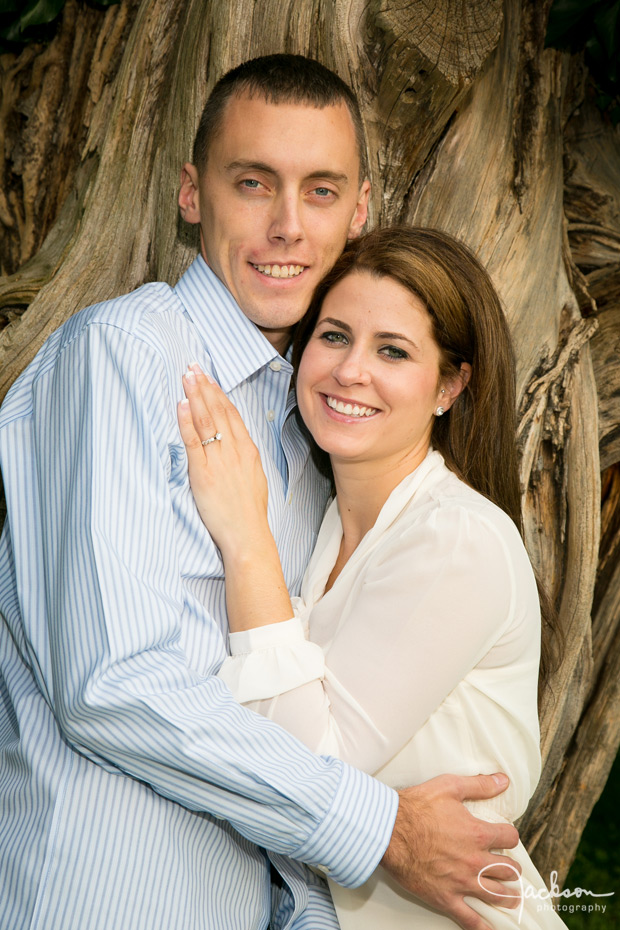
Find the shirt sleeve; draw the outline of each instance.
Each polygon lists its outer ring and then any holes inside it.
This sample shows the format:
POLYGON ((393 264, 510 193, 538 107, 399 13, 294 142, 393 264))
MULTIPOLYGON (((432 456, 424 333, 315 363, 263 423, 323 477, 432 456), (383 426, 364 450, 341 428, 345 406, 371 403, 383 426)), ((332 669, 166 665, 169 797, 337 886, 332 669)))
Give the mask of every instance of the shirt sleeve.
POLYGON ((178 521, 184 518, 182 500, 171 499, 171 470, 186 468, 170 454, 171 444, 178 443, 174 397, 166 383, 166 368, 153 346, 113 325, 92 324, 66 345, 51 370, 39 372, 33 387, 34 420, 15 422, 5 433, 5 481, 11 502, 27 494, 40 526, 26 526, 12 519, 12 534, 35 535, 44 565, 45 618, 23 609, 36 664, 64 739, 90 760, 148 783, 160 794, 192 810, 205 811, 232 824, 245 837, 272 850, 328 869, 335 881, 353 886, 364 881, 377 865, 389 841, 397 807, 397 794, 337 760, 319 758, 281 728, 240 706, 215 673, 225 655, 220 629, 206 612, 196 615, 196 599, 182 578, 183 552, 179 544, 178 521), (182 632, 185 624, 200 624, 200 664, 185 653, 182 632), (25 447, 37 473, 28 486, 16 476, 25 447))
MULTIPOLYGON (((515 615, 515 577, 509 549, 498 527, 474 508, 450 502, 440 505, 378 549, 354 584, 345 567, 336 583, 352 587, 344 612, 333 618, 334 635, 324 650, 320 668, 312 637, 312 613, 309 619, 309 639, 305 639, 300 619, 295 637, 280 642, 278 624, 230 636, 231 654, 219 672, 251 708, 282 724, 317 752, 329 752, 371 773, 380 769, 420 729, 430 715, 473 668, 480 663, 508 629, 515 615), (291 669, 297 669, 297 687, 291 687, 291 669), (288 668, 287 676, 277 675, 278 668, 288 668), (311 668, 317 669, 313 680, 309 680, 311 668)), ((510 663, 519 651, 518 637, 508 635, 497 654, 497 662, 510 663)), ((322 625, 328 608, 329 593, 322 608, 322 625)))

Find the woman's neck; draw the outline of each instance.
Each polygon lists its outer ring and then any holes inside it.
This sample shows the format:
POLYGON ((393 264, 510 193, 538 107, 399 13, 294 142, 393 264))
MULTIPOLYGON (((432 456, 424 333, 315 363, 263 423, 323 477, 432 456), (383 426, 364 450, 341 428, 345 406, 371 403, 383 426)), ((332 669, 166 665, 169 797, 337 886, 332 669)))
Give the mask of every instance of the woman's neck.
POLYGON ((342 566, 366 534, 374 525, 382 508, 394 489, 405 477, 413 472, 424 459, 428 451, 428 444, 400 461, 355 462, 332 459, 332 464, 339 512, 343 529, 343 541, 341 547, 341 554, 346 553, 342 566))

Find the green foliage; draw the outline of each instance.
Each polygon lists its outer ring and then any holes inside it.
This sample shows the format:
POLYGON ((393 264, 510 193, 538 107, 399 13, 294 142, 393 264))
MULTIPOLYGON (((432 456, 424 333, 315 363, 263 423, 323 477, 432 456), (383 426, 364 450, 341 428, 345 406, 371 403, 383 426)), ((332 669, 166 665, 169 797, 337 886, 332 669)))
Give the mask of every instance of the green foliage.
POLYGON ((590 73, 595 91, 597 104, 601 110, 607 113, 615 126, 620 122, 620 0, 554 0, 550 13, 545 46, 573 52, 583 51, 585 63, 590 73))
POLYGON ((620 926, 620 857, 618 853, 620 846, 620 811, 618 805, 620 789, 620 755, 613 766, 604 790, 592 813, 585 830, 574 862, 565 883, 565 888, 572 890, 582 888, 598 894, 614 892, 613 897, 595 898, 585 896, 560 899, 562 904, 593 906, 598 904, 600 909, 589 912, 576 910, 571 914, 563 910, 561 916, 570 930, 618 930, 620 926), (605 913, 601 910, 606 904, 605 913))
MULTIPOLYGON (((67 0, 0 0, 0 52, 13 51, 18 51, 25 43, 50 40, 55 31, 58 17, 67 0)), ((120 2, 120 0, 98 0, 90 5, 97 7, 104 8, 120 2)))

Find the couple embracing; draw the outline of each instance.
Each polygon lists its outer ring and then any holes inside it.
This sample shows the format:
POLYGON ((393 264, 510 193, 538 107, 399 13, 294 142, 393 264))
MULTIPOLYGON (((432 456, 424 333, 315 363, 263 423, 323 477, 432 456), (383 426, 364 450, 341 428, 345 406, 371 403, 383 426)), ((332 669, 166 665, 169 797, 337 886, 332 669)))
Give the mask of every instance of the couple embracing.
POLYGON ((543 885, 511 825, 533 793, 540 767, 536 706, 541 615, 536 582, 521 540, 512 358, 506 323, 488 275, 464 246, 438 230, 382 229, 361 237, 369 194, 362 123, 355 97, 339 78, 312 60, 284 55, 248 61, 217 83, 202 114, 191 163, 183 168, 179 201, 182 217, 200 227, 201 253, 175 287, 157 283, 78 313, 51 337, 10 392, 0 414, 0 451, 8 513, 0 547, 0 869, 3 880, 2 929, 261 930, 563 926, 553 911, 537 913, 533 896, 516 908, 520 888, 543 885))

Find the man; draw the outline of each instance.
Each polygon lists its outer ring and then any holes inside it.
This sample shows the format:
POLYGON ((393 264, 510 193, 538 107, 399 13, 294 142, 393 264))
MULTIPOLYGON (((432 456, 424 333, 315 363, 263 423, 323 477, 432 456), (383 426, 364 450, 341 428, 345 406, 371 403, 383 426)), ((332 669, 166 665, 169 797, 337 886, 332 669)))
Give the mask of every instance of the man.
POLYGON ((506 786, 499 779, 442 779, 398 793, 334 759, 315 757, 281 729, 237 705, 215 674, 225 655, 226 617, 221 560, 193 505, 176 417, 183 372, 191 361, 213 373, 245 418, 261 453, 270 486, 269 508, 289 588, 297 591, 328 491, 313 468, 292 412, 287 343, 316 283, 365 222, 369 185, 360 175, 361 123, 353 96, 337 77, 310 60, 276 56, 247 63, 220 81, 204 110, 192 164, 184 166, 179 203, 185 220, 200 224, 201 254, 175 288, 152 283, 130 295, 84 310, 53 335, 13 388, 0 415, 0 448, 8 510, 0 551, 0 878, 3 900, 0 930, 79 930, 264 929, 271 918, 270 863, 281 877, 271 917, 272 927, 336 927, 323 882, 303 862, 330 872, 335 881, 353 886, 367 879, 380 860, 405 885, 474 930, 487 926, 463 901, 464 892, 486 896, 475 881, 479 869, 498 858, 486 851, 515 844, 515 830, 472 820, 458 798, 492 796, 506 786))

